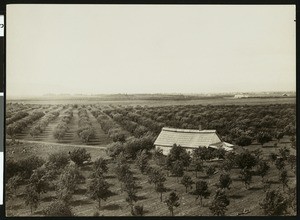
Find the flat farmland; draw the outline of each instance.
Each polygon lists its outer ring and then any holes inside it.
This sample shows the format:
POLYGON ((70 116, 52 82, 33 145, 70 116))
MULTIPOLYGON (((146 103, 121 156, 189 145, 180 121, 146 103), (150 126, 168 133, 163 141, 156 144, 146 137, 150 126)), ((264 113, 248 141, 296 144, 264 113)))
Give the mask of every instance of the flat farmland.
MULTIPOLYGON (((126 200, 127 194, 116 170, 118 166, 118 157, 124 154, 126 159, 122 164, 128 166, 136 185, 136 199, 133 204, 143 206, 143 216, 169 216, 170 212, 165 202, 172 191, 178 195, 180 205, 174 209, 174 216, 209 216, 213 214, 210 209, 219 186, 219 179, 221 174, 229 173, 232 181, 230 189, 224 190, 230 202, 226 211, 226 215, 233 216, 241 215, 250 216, 266 215, 260 205, 264 201, 267 191, 278 190, 287 199, 296 185, 295 165, 293 163, 296 153, 295 137, 296 125, 296 110, 295 103, 288 98, 280 99, 259 99, 252 103, 243 102, 247 99, 232 99, 228 102, 220 104, 187 104, 171 103, 163 105, 157 104, 136 104, 134 100, 129 105, 122 103, 106 104, 99 102, 82 104, 76 103, 43 103, 9 103, 7 110, 10 122, 6 128, 6 159, 13 168, 7 167, 6 187, 10 188, 14 177, 23 179, 14 186, 15 192, 7 197, 6 204, 7 216, 44 216, 46 209, 60 198, 57 193, 60 180, 64 176, 64 172, 72 167, 82 175, 84 180, 77 182, 67 203, 74 216, 127 216, 132 214, 130 206, 126 200), (235 159, 233 168, 228 171, 224 171, 225 162, 230 159, 230 153, 226 153, 216 161, 217 155, 209 159, 200 159, 193 154, 188 156, 192 162, 183 171, 184 175, 190 176, 194 183, 187 193, 181 183, 182 175, 176 174, 166 163, 167 157, 161 155, 163 159, 158 163, 155 155, 154 142, 164 127, 183 129, 199 129, 199 125, 204 130, 216 130, 222 140, 234 145, 235 158, 246 152, 256 158, 255 162, 250 171, 252 179, 247 189, 241 175, 242 171, 235 159), (108 171, 102 174, 112 193, 106 201, 102 201, 100 210, 97 201, 91 199, 89 192, 90 186, 96 172, 94 167, 98 158, 104 158, 107 162, 108 171), (165 190, 161 202, 159 193, 155 190, 155 186, 149 182, 149 173, 142 174, 137 163, 142 152, 146 152, 148 166, 159 168, 163 174, 165 190), (44 193, 40 192, 38 203, 32 212, 27 202, 28 196, 27 189, 31 186, 34 175, 38 170, 42 170, 41 180, 47 179, 49 185, 44 193), (50 178, 52 170, 50 158, 61 153, 68 159, 68 168, 57 169, 57 176, 50 178), (195 182, 206 181, 210 192, 209 198, 204 198, 202 207, 194 192, 196 188, 195 182), (91 157, 80 165, 75 165, 75 158, 71 159, 71 154, 82 149, 91 157), (263 182, 261 176, 257 173, 261 162, 266 162, 269 167, 263 182), (196 178, 194 163, 197 159, 203 161, 202 169, 196 178), (38 160, 29 166, 32 170, 23 171, 24 163, 28 160, 38 160), (211 176, 206 173, 212 167, 216 168, 211 176), (285 171, 286 177, 285 185, 280 179, 285 171), (280 165, 283 156, 286 160, 280 165), (40 157, 42 162, 38 163, 40 157)), ((294 215, 295 211, 290 202, 284 215, 294 215)))
POLYGON ((216 98, 205 98, 181 100, 181 99, 176 100, 172 99, 161 100, 159 99, 133 100, 106 100, 94 98, 79 98, 69 99, 71 98, 63 99, 32 99, 12 100, 8 100, 9 103, 19 103, 41 105, 49 105, 70 104, 87 105, 91 105, 95 104, 103 106, 115 105, 130 106, 142 105, 153 106, 160 106, 183 105, 253 105, 276 104, 296 104, 296 97, 284 97, 250 98, 243 98, 237 99, 226 97, 216 98))

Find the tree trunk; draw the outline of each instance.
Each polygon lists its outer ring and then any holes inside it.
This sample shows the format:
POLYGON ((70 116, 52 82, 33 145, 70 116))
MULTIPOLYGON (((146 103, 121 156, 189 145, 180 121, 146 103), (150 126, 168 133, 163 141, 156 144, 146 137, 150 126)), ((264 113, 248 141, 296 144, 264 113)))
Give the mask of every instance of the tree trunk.
POLYGON ((188 189, 187 191, 188 187, 187 185, 186 188, 186 194, 188 191, 188 189))
POLYGON ((173 208, 171 208, 171 216, 174 216, 173 208))
POLYGON ((132 204, 130 205, 131 209, 131 213, 134 213, 133 205, 132 204))
POLYGON ((200 206, 202 206, 202 196, 200 196, 200 206))
POLYGON ((196 177, 197 179, 197 170, 195 171, 196 177))
POLYGON ((162 191, 160 194, 160 200, 162 203, 162 191))
POLYGON ((100 211, 101 205, 101 199, 99 199, 98 202, 98 208, 100 211))

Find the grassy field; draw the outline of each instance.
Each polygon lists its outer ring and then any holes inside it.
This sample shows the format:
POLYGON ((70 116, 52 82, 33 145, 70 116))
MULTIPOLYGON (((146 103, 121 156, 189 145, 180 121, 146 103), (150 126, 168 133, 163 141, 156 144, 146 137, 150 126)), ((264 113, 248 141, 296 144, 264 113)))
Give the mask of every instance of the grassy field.
MULTIPOLYGON (((227 191, 230 201, 226 214, 231 216, 242 215, 245 208, 247 211, 247 215, 251 216, 264 215, 259 205, 265 195, 260 176, 254 176, 250 185, 248 191, 238 177, 239 173, 239 169, 233 169, 230 173, 233 182, 230 190, 227 191)), ((175 190, 180 197, 180 206, 175 209, 175 216, 207 216, 211 215, 210 211, 208 207, 217 188, 220 171, 209 178, 203 173, 199 173, 197 178, 192 170, 184 172, 191 176, 194 181, 201 180, 207 181, 212 194, 208 199, 204 199, 204 204, 202 208, 199 204, 199 201, 195 201, 196 196, 191 194, 192 190, 186 194, 185 187, 178 182, 177 177, 168 176, 166 182, 167 192, 162 195, 164 200, 171 190, 175 190)), ((134 163, 129 164, 139 185, 138 194, 139 200, 137 204, 143 204, 146 216, 168 216, 169 214, 166 204, 160 202, 159 194, 155 192, 154 187, 148 183, 148 177, 140 172, 134 163)), ((126 216, 130 215, 130 208, 125 200, 125 193, 122 192, 120 183, 116 178, 114 170, 115 165, 112 161, 109 165, 109 170, 106 176, 114 195, 105 202, 102 202, 102 207, 99 212, 100 215, 109 216, 126 216)), ((78 146, 72 145, 65 145, 41 143, 33 143, 20 142, 19 144, 13 145, 8 145, 6 149, 6 158, 12 157, 16 160, 32 155, 38 155, 46 159, 50 153, 58 151, 70 151, 78 146)), ((90 199, 86 196, 87 187, 86 184, 80 184, 71 201, 72 210, 76 216, 91 216, 98 210, 97 206, 97 202, 90 199)), ((7 211, 7 215, 22 216, 26 216, 31 215, 29 207, 26 207, 23 198, 24 184, 17 189, 17 198, 6 203, 7 211)), ((40 205, 33 215, 38 216, 42 215, 42 210, 50 204, 55 198, 55 190, 42 194, 40 205)), ((265 178, 271 182, 271 189, 282 188, 278 180, 279 172, 272 163, 270 172, 265 178)), ((96 146, 86 146, 87 152, 91 154, 93 160, 99 157, 106 157, 104 149, 96 146)), ((258 144, 247 147, 251 150, 258 148, 262 149, 264 159, 272 152, 276 152, 278 148, 270 148, 268 147, 262 148, 258 144)), ((80 169, 88 183, 92 170, 91 165, 86 165, 80 169)), ((287 164, 289 186, 295 186, 296 182, 295 174, 291 170, 287 164)), ((278 147, 285 146, 290 146, 288 142, 284 138, 278 147)), ((212 164, 220 165, 221 162, 206 162, 205 166, 212 164)), ((295 150, 291 148, 292 154, 295 154, 295 150)), ((150 161, 151 165, 155 162, 150 161)), ((266 146, 273 144, 269 143, 266 146)))

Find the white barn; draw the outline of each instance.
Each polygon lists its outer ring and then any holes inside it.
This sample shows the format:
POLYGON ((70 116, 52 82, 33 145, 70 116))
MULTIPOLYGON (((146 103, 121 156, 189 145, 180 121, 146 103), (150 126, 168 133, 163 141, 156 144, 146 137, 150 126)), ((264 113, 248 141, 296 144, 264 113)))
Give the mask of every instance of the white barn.
POLYGON ((202 147, 209 147, 217 149, 222 148, 228 151, 233 150, 233 145, 222 141, 220 137, 215 130, 200 130, 184 129, 180 129, 170 128, 164 127, 154 143, 156 149, 158 148, 162 149, 164 155, 168 154, 174 144, 179 145, 184 148, 189 152, 192 152, 195 148, 202 147))

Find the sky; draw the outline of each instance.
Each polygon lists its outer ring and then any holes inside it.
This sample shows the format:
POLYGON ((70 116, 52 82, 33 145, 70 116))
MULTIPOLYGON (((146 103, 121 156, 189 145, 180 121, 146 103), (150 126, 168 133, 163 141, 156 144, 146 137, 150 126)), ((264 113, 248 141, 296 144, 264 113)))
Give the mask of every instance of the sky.
POLYGON ((296 91, 295 7, 291 5, 234 6, 233 5, 147 5, 7 5, 7 96, 25 96, 66 93, 73 94, 146 93, 209 93, 232 92, 289 91, 296 91))

